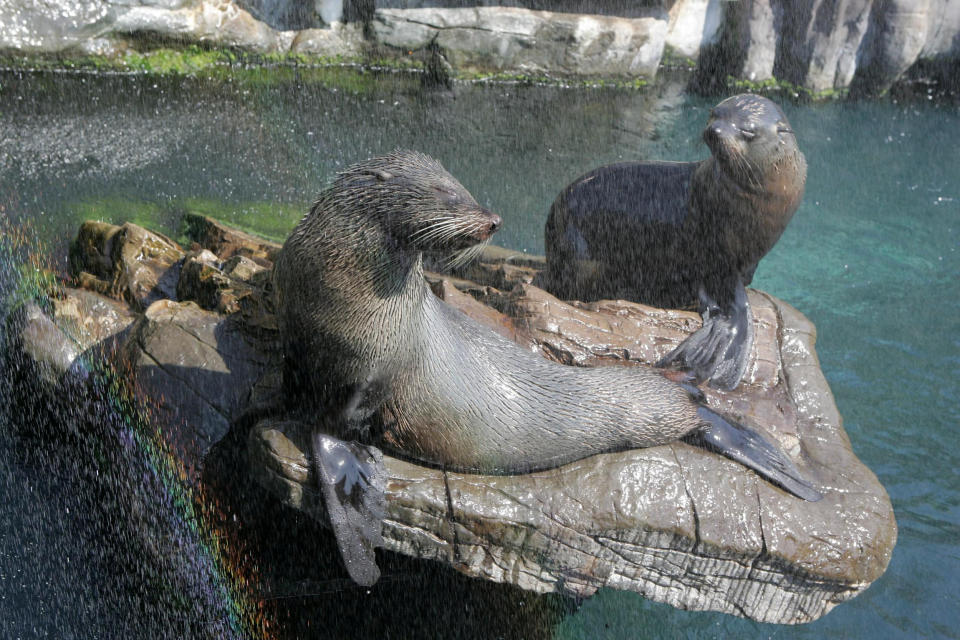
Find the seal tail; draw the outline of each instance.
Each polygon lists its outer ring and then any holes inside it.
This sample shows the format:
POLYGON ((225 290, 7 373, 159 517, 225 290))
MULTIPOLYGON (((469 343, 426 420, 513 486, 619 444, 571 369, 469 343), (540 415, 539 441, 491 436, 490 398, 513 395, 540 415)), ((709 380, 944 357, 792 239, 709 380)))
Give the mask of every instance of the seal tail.
POLYGON ((697 435, 698 443, 755 471, 762 477, 797 497, 813 502, 819 501, 823 496, 808 481, 804 479, 796 468, 779 450, 757 433, 743 426, 728 420, 706 407, 699 407, 698 416, 705 422, 704 427, 697 435))

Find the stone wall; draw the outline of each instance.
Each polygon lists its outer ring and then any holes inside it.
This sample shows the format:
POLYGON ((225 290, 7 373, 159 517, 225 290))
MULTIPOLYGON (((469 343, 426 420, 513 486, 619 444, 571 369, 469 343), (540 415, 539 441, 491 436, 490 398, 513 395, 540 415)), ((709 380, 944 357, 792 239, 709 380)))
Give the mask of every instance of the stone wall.
MULTIPOLYGON (((433 1, 345 0, 0 0, 0 50, 20 54, 98 54, 118 57, 134 45, 143 46, 143 36, 264 53, 303 53, 361 60, 393 54, 400 58, 436 39, 440 52, 456 70, 467 72, 492 71, 582 77, 652 77, 667 54, 697 60, 700 85, 722 87, 728 76, 758 82, 775 78, 818 92, 850 88, 866 93, 882 92, 920 61, 957 61, 960 57, 960 0, 815 0, 799 3, 782 0, 668 0, 634 3, 602 2, 594 10, 605 15, 579 13, 587 4, 572 0, 558 4, 529 0, 509 2, 515 6, 465 6, 466 0, 433 1), (549 3, 553 11, 538 10, 549 3)), ((481 0, 469 4, 494 4, 481 0)))

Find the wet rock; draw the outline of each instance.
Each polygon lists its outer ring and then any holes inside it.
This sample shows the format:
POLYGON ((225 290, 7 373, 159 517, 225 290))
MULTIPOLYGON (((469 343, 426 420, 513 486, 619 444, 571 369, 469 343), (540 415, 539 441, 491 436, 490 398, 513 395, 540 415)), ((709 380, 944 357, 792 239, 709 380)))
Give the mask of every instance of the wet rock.
MULTIPOLYGON (((822 501, 810 504, 783 493, 734 462, 683 443, 596 456, 551 471, 517 476, 480 476, 429 469, 387 456, 387 515, 382 532, 388 550, 445 562, 468 574, 540 592, 559 592, 586 598, 602 586, 635 591, 651 599, 687 609, 715 610, 767 622, 798 623, 814 620, 867 587, 886 569, 897 534, 889 498, 873 474, 852 453, 827 384, 817 366, 812 325, 790 306, 767 297, 777 322, 783 373, 776 389, 751 392, 748 401, 711 395, 711 405, 735 415, 780 445, 826 494, 822 501)), ((292 421, 263 421, 250 434, 251 467, 261 482, 290 505, 323 520, 323 509, 308 462, 307 427, 292 421)))
MULTIPOLYGON (((720 611, 769 622, 798 623, 816 619, 869 586, 886 569, 897 535, 890 500, 874 475, 854 455, 814 351, 815 329, 798 311, 769 295, 750 291, 756 338, 747 381, 732 393, 704 389, 710 406, 745 423, 777 444, 826 496, 814 504, 793 498, 732 461, 684 443, 596 456, 553 470, 517 476, 484 476, 444 472, 387 456, 387 515, 382 531, 388 550, 448 563, 464 573, 533 590, 587 597, 601 587, 623 588, 681 608, 720 611)), ((141 389, 156 402, 156 416, 171 426, 175 446, 196 464, 247 406, 261 406, 279 395, 281 380, 267 269, 247 256, 265 257, 278 248, 207 220, 195 220, 195 229, 212 229, 209 245, 234 254, 230 259, 200 251, 190 257, 201 268, 215 268, 222 278, 252 286, 240 307, 257 308, 261 326, 253 328, 245 310, 228 316, 204 310, 192 302, 155 301, 126 333, 123 353, 135 369, 141 389)), ((697 314, 656 309, 623 301, 572 304, 555 299, 533 285, 544 259, 489 247, 475 273, 482 281, 435 274, 428 277, 435 294, 476 320, 527 347, 566 364, 631 366, 656 360, 701 325, 697 314), (512 286, 506 292, 490 283, 512 286)), ((284 502, 324 522, 325 518, 308 459, 308 426, 279 418, 261 421, 247 433, 250 473, 284 502)), ((59 317, 78 316, 64 303, 59 317)))
POLYGON ((8 326, 3 328, 12 336, 13 351, 18 352, 24 364, 30 367, 45 389, 50 390, 57 389, 81 353, 80 348, 50 319, 35 302, 27 302, 8 321, 8 326))
POLYGON ((58 327, 65 332, 81 351, 104 346, 126 331, 138 316, 126 304, 85 289, 75 288, 64 288, 52 302, 52 318, 58 327))
POLYGON ((180 266, 184 253, 176 243, 164 236, 131 223, 118 226, 104 222, 84 222, 70 249, 69 261, 71 273, 83 287, 126 301, 140 312, 156 300, 175 298, 180 266))
POLYGON ((56 296, 45 300, 46 311, 35 301, 25 302, 8 321, 9 325, 3 328, 13 339, 11 343, 21 359, 21 365, 28 367, 42 384, 40 389, 45 393, 58 394, 65 384, 81 383, 88 377, 88 362, 111 359, 116 351, 116 341, 138 317, 123 303, 87 290, 66 288, 58 291, 56 296))
POLYGON ((245 257, 237 255, 221 265, 219 258, 207 249, 189 254, 184 261, 177 287, 178 299, 195 301, 202 308, 225 314, 240 312, 243 298, 253 295, 257 273, 266 272, 266 268, 245 257))
POLYGON ((477 71, 502 71, 538 74, 597 75, 632 77, 653 77, 660 62, 667 30, 667 22, 663 16, 644 18, 617 18, 605 16, 544 12, 511 7, 477 7, 466 9, 425 8, 421 9, 381 9, 376 12, 373 25, 378 42, 403 51, 424 49, 434 40, 454 68, 477 71))

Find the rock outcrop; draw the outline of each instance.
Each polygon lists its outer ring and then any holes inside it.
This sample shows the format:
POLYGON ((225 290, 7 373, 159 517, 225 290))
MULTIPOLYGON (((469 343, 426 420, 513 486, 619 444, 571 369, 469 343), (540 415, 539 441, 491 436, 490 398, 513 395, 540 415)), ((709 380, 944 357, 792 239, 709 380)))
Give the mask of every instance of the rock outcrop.
POLYGON ((894 1, 858 0, 839 2, 824 0, 793 4, 775 0, 744 0, 743 2, 725 3, 720 44, 704 51, 706 56, 718 56, 723 59, 708 68, 713 75, 728 75, 760 83, 775 78, 817 92, 851 88, 861 93, 880 93, 887 89, 921 60, 957 60, 960 54, 960 4, 947 0, 894 1))
MULTIPOLYGON (((750 291, 756 338, 747 380, 734 393, 705 389, 710 406, 743 422, 777 443, 826 496, 817 504, 795 499, 733 461, 684 443, 595 456, 556 469, 527 475, 485 476, 445 472, 387 456, 387 514, 382 533, 388 550, 447 563, 466 574, 534 590, 586 597, 603 587, 625 589, 685 609, 715 610, 768 622, 797 623, 813 620, 865 589, 885 571, 897 536, 890 500, 874 475, 854 456, 814 350, 815 328, 794 308, 762 292, 750 291)), ((280 381, 266 259, 278 246, 248 237, 249 247, 236 241, 244 236, 204 218, 188 218, 195 242, 178 272, 177 300, 158 298, 136 313, 141 297, 128 292, 157 291, 155 272, 103 256, 124 254, 114 243, 112 252, 88 238, 141 239, 149 247, 157 236, 131 225, 83 227, 72 260, 80 282, 128 302, 130 307, 88 290, 69 289, 53 302, 49 316, 30 306, 17 330, 22 351, 40 364, 48 385, 56 385, 80 354, 120 355, 151 399, 176 451, 194 468, 248 407, 263 404, 278 393, 280 381), (100 264, 97 276, 83 277, 81 268, 100 264), (117 350, 97 349, 108 340, 120 344, 117 350), (242 254, 259 256, 260 265, 242 254)), ((491 247, 481 261, 456 276, 430 274, 431 287, 443 300, 530 349, 571 366, 637 366, 657 359, 700 325, 697 314, 662 310, 622 301, 569 305, 534 286, 543 259, 491 247)), ((281 501, 324 522, 325 516, 308 461, 308 426, 276 416, 260 420, 246 433, 250 472, 281 501)))
POLYGON ((603 16, 552 13, 509 7, 477 7, 473 9, 435 9, 381 10, 376 13, 373 23, 378 42, 399 50, 423 49, 434 39, 454 68, 472 71, 510 71, 536 75, 654 77, 661 58, 666 35, 667 21, 655 18, 619 18, 603 16))
MULTIPOLYGON (((598 77, 653 78, 666 53, 699 61, 699 86, 720 90, 729 76, 756 82, 779 79, 818 93, 850 88, 862 93, 880 93, 920 62, 960 60, 960 4, 953 0, 860 0, 793 3, 776 0, 676 0, 657 6, 628 9, 597 3, 576 3, 572 12, 559 5, 546 11, 510 6, 463 6, 456 8, 373 8, 373 3, 363 3, 364 11, 337 11, 336 2, 317 3, 319 13, 311 16, 302 4, 243 2, 232 0, 111 0, 53 3, 9 0, 0 4, 0 50, 18 53, 72 53, 120 56, 147 38, 243 50, 255 53, 295 53, 367 62, 388 57, 406 61, 416 52, 422 58, 431 46, 454 70, 585 78, 598 77), (321 29, 321 14, 332 20, 343 15, 358 22, 333 22, 321 29), (298 15, 294 21, 270 19, 279 15, 298 15)), ((542 8, 545 3, 529 2, 530 7, 542 8)))

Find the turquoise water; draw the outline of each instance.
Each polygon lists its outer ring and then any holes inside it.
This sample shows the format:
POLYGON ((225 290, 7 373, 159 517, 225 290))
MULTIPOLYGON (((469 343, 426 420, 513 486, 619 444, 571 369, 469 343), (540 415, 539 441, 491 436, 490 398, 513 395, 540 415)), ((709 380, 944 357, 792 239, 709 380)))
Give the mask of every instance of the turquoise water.
MULTIPOLYGON (((505 218, 497 240, 506 246, 541 254, 543 222, 556 192, 581 173, 602 163, 638 159, 695 160, 707 155, 698 135, 714 100, 686 99, 673 84, 646 93, 505 86, 458 86, 452 93, 424 94, 413 81, 392 75, 361 84, 204 83, 199 80, 4 74, 0 75, 0 213, 17 222, 32 222, 59 265, 80 221, 91 214, 118 222, 135 217, 176 236, 179 217, 188 208, 212 210, 231 220, 281 237, 337 168, 402 145, 434 154, 484 204, 505 218)), ((753 284, 791 303, 816 322, 820 361, 836 398, 855 452, 878 476, 892 497, 900 535, 888 572, 864 593, 816 622, 798 628, 759 624, 719 614, 684 612, 608 589, 575 608, 560 606, 553 614, 516 623, 522 593, 506 591, 504 611, 489 611, 491 628, 525 629, 524 635, 566 638, 700 637, 956 637, 960 622, 960 459, 953 441, 960 416, 960 254, 960 110, 955 105, 888 102, 785 107, 810 166, 805 200, 780 242, 761 264, 753 284)), ((399 601, 411 618, 433 615, 444 595, 414 581, 399 601)), ((308 601, 319 617, 336 617, 343 600, 308 601)), ((17 506, 16 464, 4 458, 5 486, 17 506)), ((22 523, 13 507, 2 507, 0 514, 15 532, 22 523)), ((30 528, 60 526, 58 514, 31 519, 30 528)), ((487 601, 476 595, 463 606, 479 606, 487 601)))

